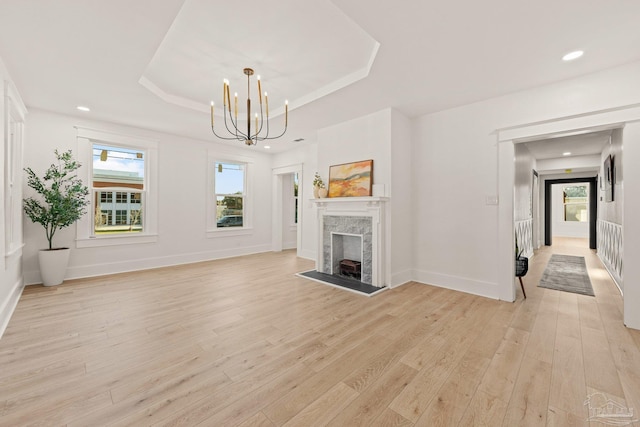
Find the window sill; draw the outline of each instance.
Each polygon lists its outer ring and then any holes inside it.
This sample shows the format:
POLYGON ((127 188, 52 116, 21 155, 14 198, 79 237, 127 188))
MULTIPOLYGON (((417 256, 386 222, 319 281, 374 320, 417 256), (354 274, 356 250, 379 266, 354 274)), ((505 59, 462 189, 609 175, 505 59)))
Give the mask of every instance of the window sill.
POLYGON ((158 234, 139 234, 141 235, 113 236, 109 236, 91 237, 83 239, 76 239, 76 248, 84 248, 110 246, 135 244, 156 243, 158 239, 158 234))
POLYGON ((230 237, 235 236, 248 235, 253 234, 253 228, 221 228, 219 229, 207 230, 207 238, 230 237))

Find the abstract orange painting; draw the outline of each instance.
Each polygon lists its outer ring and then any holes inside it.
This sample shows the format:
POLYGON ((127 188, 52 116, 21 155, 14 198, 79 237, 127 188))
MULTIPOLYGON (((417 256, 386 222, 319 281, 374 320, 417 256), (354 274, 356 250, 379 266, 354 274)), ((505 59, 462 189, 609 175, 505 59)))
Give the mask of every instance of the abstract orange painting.
POLYGON ((329 177, 329 192, 328 197, 360 197, 371 196, 373 176, 373 160, 362 161, 330 166, 329 177))

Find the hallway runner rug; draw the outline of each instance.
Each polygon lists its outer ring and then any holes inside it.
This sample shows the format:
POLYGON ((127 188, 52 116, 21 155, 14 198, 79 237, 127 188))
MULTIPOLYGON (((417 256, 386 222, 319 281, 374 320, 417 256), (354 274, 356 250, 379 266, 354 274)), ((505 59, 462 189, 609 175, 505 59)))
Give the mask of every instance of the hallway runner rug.
POLYGON ((588 274, 584 257, 553 254, 550 259, 545 270, 538 286, 540 287, 575 293, 586 295, 595 296, 588 274))

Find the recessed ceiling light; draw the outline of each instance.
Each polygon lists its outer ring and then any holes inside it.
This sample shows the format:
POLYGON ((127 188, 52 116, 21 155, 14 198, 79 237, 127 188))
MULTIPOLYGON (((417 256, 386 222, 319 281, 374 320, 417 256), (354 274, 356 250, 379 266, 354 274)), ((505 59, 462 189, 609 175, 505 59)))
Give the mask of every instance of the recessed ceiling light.
POLYGON ((265 144, 264 149, 270 149, 271 147, 267 145, 266 146, 265 144))
POLYGON ((569 61, 574 60, 582 56, 584 52, 580 50, 578 50, 566 54, 561 58, 565 61, 569 61))
POLYGON ((76 107, 77 109, 78 110, 86 112, 89 112, 90 110, 90 108, 86 106, 82 106, 80 105, 76 107))
POLYGON ((564 156, 569 156, 573 153, 569 152, 565 152, 561 154, 564 156))

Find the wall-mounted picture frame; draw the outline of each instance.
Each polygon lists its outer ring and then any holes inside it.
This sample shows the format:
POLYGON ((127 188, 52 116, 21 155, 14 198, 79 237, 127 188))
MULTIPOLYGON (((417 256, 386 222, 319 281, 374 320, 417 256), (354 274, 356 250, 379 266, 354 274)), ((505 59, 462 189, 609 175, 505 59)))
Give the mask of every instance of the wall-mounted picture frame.
POLYGON ((615 197, 614 193, 615 177, 615 161, 614 156, 610 155, 604 160, 603 171, 603 178, 605 190, 605 202, 613 202, 615 197))
POLYGON ((342 164, 330 166, 329 175, 329 192, 328 197, 362 197, 371 196, 372 192, 373 174, 373 160, 365 160, 356 162, 342 164))

